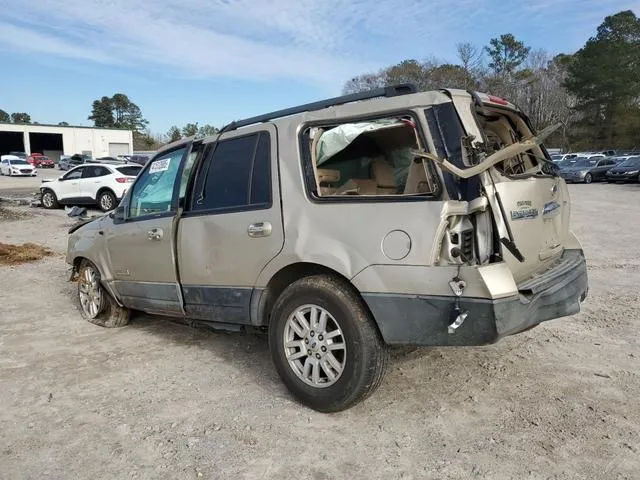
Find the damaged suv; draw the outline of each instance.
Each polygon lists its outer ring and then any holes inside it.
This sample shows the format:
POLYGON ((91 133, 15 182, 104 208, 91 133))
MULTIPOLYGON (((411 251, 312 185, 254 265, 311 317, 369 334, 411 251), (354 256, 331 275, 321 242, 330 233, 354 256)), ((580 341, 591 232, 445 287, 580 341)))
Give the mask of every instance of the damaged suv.
POLYGON ((475 92, 444 90, 418 93, 411 85, 398 85, 317 102, 232 123, 210 138, 181 140, 162 149, 145 166, 116 210, 70 230, 67 259, 77 283, 82 315, 95 324, 111 327, 126 325, 131 310, 184 318, 221 328, 255 327, 268 331, 271 356, 282 381, 299 401, 316 410, 330 412, 346 409, 367 397, 380 385, 387 363, 389 346, 475 346, 489 344, 552 319, 575 314, 588 293, 587 269, 582 247, 569 228, 570 206, 568 192, 542 143, 553 127, 536 134, 523 112, 506 100, 475 92))

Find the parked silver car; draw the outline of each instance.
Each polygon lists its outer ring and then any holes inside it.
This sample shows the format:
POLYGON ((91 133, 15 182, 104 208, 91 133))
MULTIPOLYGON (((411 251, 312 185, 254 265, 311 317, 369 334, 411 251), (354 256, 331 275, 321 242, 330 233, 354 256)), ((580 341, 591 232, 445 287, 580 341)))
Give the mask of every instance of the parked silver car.
POLYGON ((67 258, 77 282, 82 314, 91 322, 110 327, 126 325, 131 309, 192 319, 222 328, 256 327, 268 331, 271 357, 283 381, 299 402, 326 413, 348 408, 371 394, 383 380, 389 345, 450 346, 484 345, 537 326, 541 322, 577 313, 588 292, 587 271, 582 247, 569 228, 569 192, 541 144, 553 127, 535 135, 526 116, 508 101, 484 94, 453 90, 416 93, 412 86, 403 85, 340 97, 231 123, 211 138, 177 141, 157 153, 147 164, 115 212, 70 229, 67 258))

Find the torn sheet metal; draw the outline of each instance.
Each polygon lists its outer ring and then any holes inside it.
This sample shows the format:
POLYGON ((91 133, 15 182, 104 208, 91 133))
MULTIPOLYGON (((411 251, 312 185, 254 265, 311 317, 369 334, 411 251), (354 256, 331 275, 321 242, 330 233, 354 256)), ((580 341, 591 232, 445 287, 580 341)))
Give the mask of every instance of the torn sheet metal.
POLYGON ((467 179, 480 174, 497 164, 529 150, 541 144, 550 135, 563 125, 559 123, 558 124, 547 127, 537 135, 506 147, 491 155, 480 163, 469 168, 461 169, 449 162, 448 160, 439 158, 427 152, 414 151, 414 155, 432 160, 438 164, 444 169, 463 179, 467 179))

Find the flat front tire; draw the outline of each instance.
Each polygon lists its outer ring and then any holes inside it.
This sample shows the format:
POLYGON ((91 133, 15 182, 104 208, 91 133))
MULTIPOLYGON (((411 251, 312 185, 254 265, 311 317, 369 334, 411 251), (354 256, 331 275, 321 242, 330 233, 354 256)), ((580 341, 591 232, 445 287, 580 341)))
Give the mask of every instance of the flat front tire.
POLYGON ((124 326, 129 323, 130 313, 129 309, 119 306, 101 284, 100 274, 97 268, 91 262, 84 260, 80 267, 77 281, 78 285, 78 298, 81 314, 89 322, 99 326, 111 328, 124 326))
POLYGON ((382 381, 388 362, 388 352, 372 317, 359 295, 345 281, 329 275, 318 275, 301 279, 288 286, 276 301, 273 308, 269 328, 269 343, 271 355, 277 371, 283 382, 296 399, 306 406, 321 412, 337 412, 348 408, 362 401, 374 392, 382 381))

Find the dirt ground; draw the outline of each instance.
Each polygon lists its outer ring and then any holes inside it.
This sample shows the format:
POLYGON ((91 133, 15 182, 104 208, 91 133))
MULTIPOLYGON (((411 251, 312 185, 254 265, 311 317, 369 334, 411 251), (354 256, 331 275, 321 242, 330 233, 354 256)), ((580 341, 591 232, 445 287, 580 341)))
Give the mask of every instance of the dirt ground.
POLYGON ((266 340, 252 335, 216 333, 149 316, 138 316, 124 329, 101 329, 82 320, 73 301, 74 285, 66 282, 66 227, 72 223, 63 213, 23 207, 12 209, 29 215, 0 220, 0 243, 41 242, 60 254, 37 262, 14 267, 0 266, 0 479, 242 478, 363 479, 473 478, 506 479, 640 479, 640 345, 638 331, 640 312, 640 185, 570 185, 573 203, 573 228, 583 242, 589 263, 590 293, 581 313, 482 348, 430 348, 395 357, 381 388, 365 402, 341 414, 322 415, 294 403, 270 364, 266 340))

